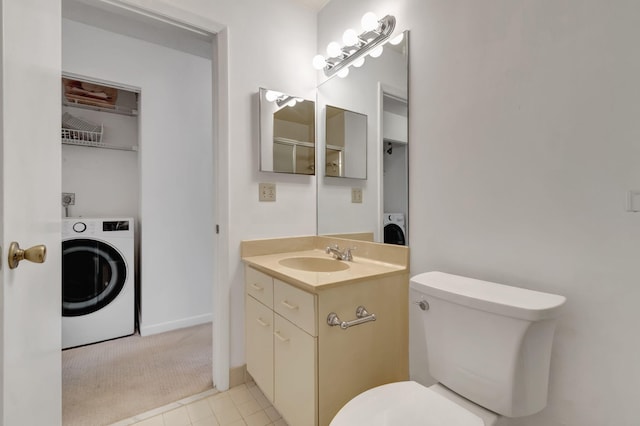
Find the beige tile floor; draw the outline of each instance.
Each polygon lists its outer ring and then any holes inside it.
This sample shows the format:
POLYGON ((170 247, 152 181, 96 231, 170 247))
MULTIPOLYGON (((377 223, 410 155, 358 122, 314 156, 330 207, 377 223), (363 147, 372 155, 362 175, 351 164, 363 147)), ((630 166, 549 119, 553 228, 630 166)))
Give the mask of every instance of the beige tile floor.
POLYGON ((257 386, 253 383, 238 386, 224 392, 214 393, 214 391, 205 393, 135 417, 112 425, 117 426, 133 425, 138 426, 288 426, 257 386))

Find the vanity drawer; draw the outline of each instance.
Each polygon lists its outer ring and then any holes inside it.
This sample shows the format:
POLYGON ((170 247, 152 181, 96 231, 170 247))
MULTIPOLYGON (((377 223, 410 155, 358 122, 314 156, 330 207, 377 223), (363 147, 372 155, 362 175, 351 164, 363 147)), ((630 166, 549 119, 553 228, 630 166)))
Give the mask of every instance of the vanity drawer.
POLYGON ((314 295, 299 289, 279 280, 274 279, 274 310, 281 315, 311 335, 316 337, 315 299, 314 295))
POLYGON ((245 269, 245 281, 246 293, 270 308, 273 308, 273 278, 248 266, 245 269))

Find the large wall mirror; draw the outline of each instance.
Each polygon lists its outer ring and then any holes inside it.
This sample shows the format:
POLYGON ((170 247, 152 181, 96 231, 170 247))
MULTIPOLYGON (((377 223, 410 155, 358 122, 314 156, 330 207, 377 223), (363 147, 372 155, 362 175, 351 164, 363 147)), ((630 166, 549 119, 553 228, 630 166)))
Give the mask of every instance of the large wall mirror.
POLYGON ((260 171, 315 175, 315 138, 316 134, 315 117, 315 102, 273 90, 260 88, 259 93, 260 147, 260 171))
MULTIPOLYGON (((405 31, 403 40, 397 45, 385 44, 382 56, 375 58, 367 57, 363 66, 359 68, 350 67, 350 72, 346 78, 333 77, 320 84, 317 89, 317 115, 319 148, 317 154, 319 165, 325 169, 325 173, 318 173, 317 204, 317 234, 372 233, 375 241, 396 244, 408 244, 408 76, 408 31, 405 31), (361 117, 365 117, 364 126, 366 130, 366 150, 359 156, 366 174, 358 179, 346 179, 332 170, 334 165, 340 165, 331 149, 333 145, 332 133, 341 133, 340 121, 336 121, 338 128, 334 129, 330 120, 333 108, 356 113, 361 117), (353 189, 362 191, 362 200, 353 200, 352 194, 353 189)), ((348 161, 345 153, 344 161, 348 161)))

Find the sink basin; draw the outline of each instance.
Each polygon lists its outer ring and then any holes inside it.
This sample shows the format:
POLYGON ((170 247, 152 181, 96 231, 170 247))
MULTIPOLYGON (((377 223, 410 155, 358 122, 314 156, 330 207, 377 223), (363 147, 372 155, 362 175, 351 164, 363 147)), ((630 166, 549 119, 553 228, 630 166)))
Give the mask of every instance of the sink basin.
POLYGON ((345 270, 349 268, 349 265, 343 262, 334 259, 315 257, 291 257, 279 261, 280 265, 294 269, 312 272, 335 272, 345 270))

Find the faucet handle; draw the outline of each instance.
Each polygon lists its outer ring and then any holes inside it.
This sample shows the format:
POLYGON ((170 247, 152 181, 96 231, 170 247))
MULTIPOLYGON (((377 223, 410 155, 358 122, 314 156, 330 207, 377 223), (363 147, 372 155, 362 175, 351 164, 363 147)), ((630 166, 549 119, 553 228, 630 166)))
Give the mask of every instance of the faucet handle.
POLYGON ((344 254, 344 260, 348 261, 352 261, 353 259, 351 251, 352 253, 352 251, 357 249, 357 247, 353 246, 355 247, 346 248, 344 254))

